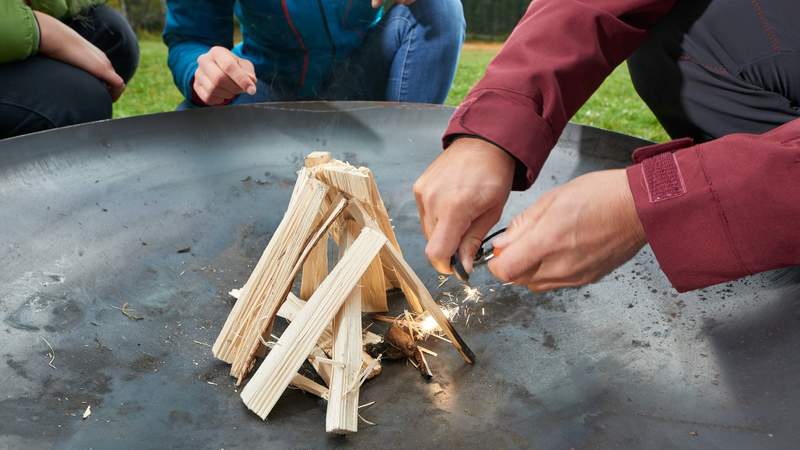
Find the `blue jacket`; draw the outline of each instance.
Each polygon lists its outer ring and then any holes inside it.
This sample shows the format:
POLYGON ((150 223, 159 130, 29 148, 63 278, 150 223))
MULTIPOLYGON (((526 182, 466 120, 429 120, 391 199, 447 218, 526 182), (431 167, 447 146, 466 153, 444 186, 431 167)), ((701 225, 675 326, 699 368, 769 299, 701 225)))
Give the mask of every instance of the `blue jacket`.
POLYGON ((193 77, 198 65, 197 58, 214 46, 223 46, 230 49, 236 54, 253 62, 259 80, 280 77, 283 82, 296 87, 299 97, 313 97, 333 66, 360 46, 366 34, 381 19, 382 9, 372 9, 370 0, 168 0, 167 15, 163 38, 169 49, 168 63, 176 85, 187 99, 191 99, 193 77), (242 42, 233 47, 233 19, 234 13, 240 24, 242 42))

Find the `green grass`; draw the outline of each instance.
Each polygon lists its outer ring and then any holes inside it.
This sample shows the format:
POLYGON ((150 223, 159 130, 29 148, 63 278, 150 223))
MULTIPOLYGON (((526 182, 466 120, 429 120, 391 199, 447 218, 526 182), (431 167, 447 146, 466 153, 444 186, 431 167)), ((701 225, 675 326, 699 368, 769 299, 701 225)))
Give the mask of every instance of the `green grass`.
POLYGON ((632 85, 626 64, 622 64, 612 73, 595 93, 573 118, 574 122, 586 124, 645 138, 659 143, 670 139, 653 114, 636 93, 632 85))
POLYGON ((129 83, 125 93, 114 106, 114 118, 118 118, 174 110, 183 98, 173 83, 170 71, 167 66, 167 55, 166 48, 161 41, 154 37, 140 40, 140 50, 141 54, 139 66, 134 77, 129 83))
MULTIPOLYGON (((663 141, 669 139, 653 115, 636 94, 631 84, 627 68, 624 64, 614 71, 595 94, 574 117, 573 121, 637 136, 656 141, 663 141)), ((157 36, 145 36, 140 40, 141 56, 140 65, 136 75, 129 85, 125 94, 115 105, 114 117, 118 118, 151 113, 174 110, 182 98, 174 85, 169 71, 166 65, 166 49, 157 36)), ((453 87, 446 101, 447 105, 456 105, 461 102, 471 88, 482 76, 487 65, 497 52, 497 48, 489 45, 468 45, 463 51, 453 87)))

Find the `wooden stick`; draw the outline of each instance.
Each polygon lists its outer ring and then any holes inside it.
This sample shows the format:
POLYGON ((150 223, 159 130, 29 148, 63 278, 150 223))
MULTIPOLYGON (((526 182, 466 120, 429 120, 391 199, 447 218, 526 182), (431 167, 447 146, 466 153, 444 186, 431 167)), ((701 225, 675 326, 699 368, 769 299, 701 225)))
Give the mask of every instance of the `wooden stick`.
MULTIPOLYGON (((325 358, 329 356, 330 348, 332 344, 332 331, 330 325, 324 330, 312 352, 308 355, 308 360, 325 384, 330 387, 330 379, 332 369, 330 365, 320 363, 319 358, 325 358)), ((277 314, 278 316, 284 318, 291 323, 307 303, 290 292, 277 314)))
POLYGON ((326 233, 315 246, 304 263, 302 268, 302 272, 300 292, 300 297, 304 299, 308 299, 318 287, 328 273, 328 237, 326 233))
MULTIPOLYGON (((330 386, 330 394, 326 416, 326 429, 327 433, 344 434, 356 432, 358 427, 358 409, 359 389, 347 390, 359 377, 362 366, 361 290, 357 285, 352 291, 335 317, 333 327, 334 332, 333 355, 334 360, 345 362, 341 367, 334 366, 330 386)), ((342 257, 354 238, 349 230, 341 243, 340 253, 342 257)))
POLYGON ((424 353, 418 346, 417 350, 418 354, 417 360, 419 363, 419 368, 424 378, 430 380, 433 376, 424 353))
MULTIPOLYGON (((299 296, 303 299, 308 299, 318 287, 328 273, 328 237, 326 233, 314 248, 303 265, 300 292, 299 296)), ((328 152, 315 151, 306 156, 305 161, 305 167, 310 168, 331 161, 331 154, 328 152)))
MULTIPOLYGON (((324 331, 309 357, 308 360, 327 386, 330 386, 331 372, 331 365, 320 363, 319 358, 324 358, 330 355, 332 351, 333 341, 332 329, 329 325, 324 331)), ((295 295, 290 292, 277 314, 288 321, 293 321, 296 316, 306 303, 295 295)), ((363 344, 372 343, 376 344, 384 341, 381 336, 369 331, 363 331, 363 344)), ((374 358, 362 350, 362 367, 366 368, 372 364, 374 358)), ((382 366, 378 364, 373 366, 373 370, 369 374, 369 379, 373 378, 382 372, 382 366)))
POLYGON ((307 155, 304 159, 304 167, 309 168, 326 163, 331 161, 332 157, 330 152, 322 151, 313 151, 307 155))
MULTIPOLYGON (((433 299, 424 284, 404 259, 399 251, 393 245, 387 244, 381 253, 381 258, 386 268, 394 270, 397 275, 403 291, 410 306, 414 312, 419 313, 426 311, 431 315, 450 340, 453 345, 467 363, 473 364, 475 360, 475 355, 459 335, 439 306, 433 299)), ((367 227, 374 227, 374 222, 362 204, 357 201, 352 201, 348 207, 348 213, 358 222, 367 227)))
POLYGON ((317 396, 326 400, 329 398, 329 389, 300 374, 296 374, 292 379, 291 385, 299 389, 317 396))
MULTIPOLYGON (((335 160, 325 164, 314 167, 314 176, 330 186, 343 192, 362 203, 369 214, 374 220, 378 230, 382 231, 395 248, 399 249, 399 244, 394 233, 388 213, 379 192, 372 172, 366 167, 357 167, 335 160)), ((385 274, 387 288, 400 287, 395 275, 385 274)))
MULTIPOLYGON (((257 326, 261 325, 269 330, 282 301, 287 297, 290 291, 293 280, 305 261, 308 255, 313 249, 321 238, 327 233, 330 226, 341 214, 344 210, 347 204, 347 200, 339 197, 339 201, 331 208, 327 215, 327 219, 320 225, 315 233, 307 239, 303 246, 303 250, 296 260, 295 264, 290 270, 288 274, 289 283, 285 285, 282 295, 275 297, 276 301, 269 311, 269 315, 262 316, 262 320, 269 323, 265 325, 256 322, 256 327, 251 327, 248 331, 251 336, 258 331, 257 326)), ((240 384, 242 380, 249 372, 252 367, 258 347, 252 346, 250 347, 243 347, 232 363, 232 374, 237 377, 237 384, 240 384)))
MULTIPOLYGON (((391 246, 387 244, 383 251, 390 262, 390 267, 393 267, 402 285, 416 296, 425 311, 429 313, 452 342, 453 345, 467 363, 473 364, 475 360, 475 355, 463 340, 452 325, 449 320, 444 314, 438 304, 434 301, 426 287, 407 263, 397 251, 391 246)), ((408 292, 404 288, 404 293, 408 292)))
MULTIPOLYGON (((389 223, 388 214, 374 184, 374 180, 369 169, 362 167, 358 168, 340 161, 333 161, 314 167, 313 172, 317 179, 348 196, 352 200, 357 200, 363 203, 371 216, 380 215, 382 219, 375 219, 375 227, 386 235, 388 239, 396 245, 396 238, 389 223)), ((366 312, 380 312, 389 310, 386 296, 387 280, 381 262, 377 260, 371 264, 361 283, 362 289, 362 310, 366 312)))
POLYGON ((290 324, 280 338, 277 345, 270 351, 241 394, 244 404, 263 419, 267 417, 282 393, 288 386, 294 375, 311 352, 325 328, 332 320, 352 291, 371 262, 378 254, 387 241, 383 234, 370 228, 364 228, 361 233, 296 317, 290 324))
MULTIPOLYGON (((367 313, 382 312, 388 311, 388 301, 386 293, 387 287, 386 278, 380 258, 376 258, 371 264, 359 284, 362 288, 362 311, 367 313)), ((350 233, 356 235, 362 227, 351 220, 349 222, 350 233)))
POLYGON ((293 276, 291 271, 303 249, 302 245, 313 232, 318 222, 318 211, 328 191, 327 186, 312 178, 304 168, 300 172, 288 209, 243 289, 212 348, 213 354, 218 358, 233 365, 231 373, 239 381, 252 369, 253 360, 252 356, 261 345, 259 337, 268 333, 274 315, 284 298, 283 293, 291 285, 293 276))

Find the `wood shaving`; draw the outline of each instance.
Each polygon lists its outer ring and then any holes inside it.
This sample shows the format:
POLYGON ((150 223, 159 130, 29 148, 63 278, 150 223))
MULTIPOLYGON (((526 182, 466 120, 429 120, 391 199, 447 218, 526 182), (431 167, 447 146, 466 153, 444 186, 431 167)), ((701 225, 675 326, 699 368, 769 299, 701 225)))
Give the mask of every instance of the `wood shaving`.
POLYGON ((51 368, 56 369, 56 368, 53 363, 55 359, 55 352, 52 346, 46 338, 42 337, 41 338, 46 344, 49 347, 50 351, 48 354, 48 356, 50 359, 48 363, 48 364, 51 368))

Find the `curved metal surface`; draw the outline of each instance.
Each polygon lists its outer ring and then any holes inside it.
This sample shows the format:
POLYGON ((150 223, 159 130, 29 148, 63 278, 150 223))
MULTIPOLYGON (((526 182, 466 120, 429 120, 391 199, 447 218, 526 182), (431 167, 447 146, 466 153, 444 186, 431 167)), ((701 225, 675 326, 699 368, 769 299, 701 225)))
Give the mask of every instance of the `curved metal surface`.
MULTIPOLYGON (((405 366, 387 364, 383 374, 363 388, 362 402, 378 402, 363 415, 379 425, 342 439, 325 435, 323 402, 296 391, 286 392, 265 424, 244 408, 225 366, 211 357, 209 348, 232 304, 226 292, 241 286, 282 215, 304 154, 321 148, 374 170, 407 257, 435 294, 456 289, 453 283, 436 290, 436 275, 426 262, 410 184, 439 151, 438 138, 452 110, 443 107, 357 103, 308 103, 259 105, 164 114, 74 127, 0 142, 0 343, 0 448, 267 448, 336 446, 434 448, 791 448, 798 440, 800 309, 796 303, 798 272, 776 272, 681 296, 670 288, 648 249, 598 284, 535 296, 520 288, 499 285, 483 271, 472 278, 482 288, 485 315, 455 324, 476 353, 478 364, 467 367, 445 343, 435 343, 434 378, 429 384, 405 366), (118 308, 126 302, 143 320, 128 320, 118 308), (45 338, 56 351, 51 369, 45 338), (80 420, 87 403, 92 405, 92 416, 80 420)), ((569 126, 532 192, 512 195, 504 222, 543 191, 587 171, 622 166, 639 140, 591 128, 569 126)))

